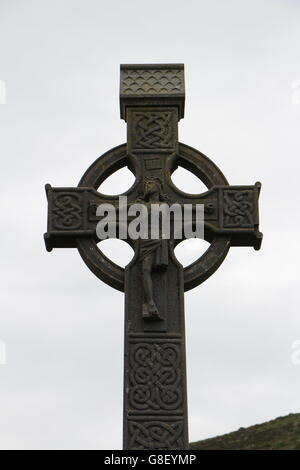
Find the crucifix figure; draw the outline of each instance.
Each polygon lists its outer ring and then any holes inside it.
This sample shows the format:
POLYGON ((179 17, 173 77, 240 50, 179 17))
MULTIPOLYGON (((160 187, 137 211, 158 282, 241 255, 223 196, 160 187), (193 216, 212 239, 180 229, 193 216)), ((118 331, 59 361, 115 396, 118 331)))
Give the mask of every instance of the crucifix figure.
MULTIPOLYGON (((140 255, 142 262, 142 277, 144 298, 144 302, 142 308, 142 313, 144 318, 155 319, 163 319, 160 315, 154 299, 152 276, 152 272, 156 269, 166 269, 168 265, 168 240, 159 238, 155 239, 151 238, 151 225, 148 231, 148 238, 144 240, 140 239, 140 255)), ((159 204, 163 199, 161 184, 160 178, 146 177, 144 185, 145 189, 144 196, 142 200, 148 207, 146 208, 151 210, 151 206, 154 204, 159 204)))
MULTIPOLYGON (((258 203, 260 184, 245 186, 230 186, 223 174, 213 162, 197 150, 178 142, 178 122, 184 115, 184 66, 180 64, 121 65, 120 99, 121 117, 127 124, 127 143, 111 149, 95 161, 81 178, 78 187, 53 187, 46 185, 48 204, 48 229, 45 235, 46 248, 49 252, 54 248, 77 248, 83 260, 97 277, 111 286, 125 293, 124 412, 124 449, 188 449, 188 441, 184 308, 184 292, 195 287, 212 275, 224 260, 231 246, 251 246, 259 250, 263 236, 258 229, 258 203), (166 204, 193 205, 202 204, 204 208, 204 238, 211 244, 206 252, 195 262, 184 269, 174 256, 174 248, 181 240, 171 236, 169 240, 162 238, 135 239, 128 234, 126 241, 134 248, 135 256, 124 270, 105 256, 97 245, 99 241, 96 228, 102 216, 97 215, 97 208, 103 204, 110 204, 119 211, 119 196, 104 196, 96 190, 106 178, 119 169, 126 166, 135 174, 135 184, 125 193, 128 209, 139 201, 145 206, 166 204), (178 165, 192 172, 209 188, 206 192, 196 195, 181 192, 172 182, 171 175, 178 165)), ((127 231, 131 219, 129 214, 126 224, 127 231)), ((192 226, 195 221, 195 212, 192 211, 192 226)), ((121 231, 118 225, 117 238, 121 231)))

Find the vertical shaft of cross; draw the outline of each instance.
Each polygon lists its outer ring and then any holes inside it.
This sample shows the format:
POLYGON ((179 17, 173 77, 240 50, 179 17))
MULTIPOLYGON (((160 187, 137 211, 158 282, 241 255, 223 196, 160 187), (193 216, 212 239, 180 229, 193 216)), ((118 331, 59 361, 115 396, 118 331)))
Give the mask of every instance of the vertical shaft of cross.
MULTIPOLYGON (((186 371, 185 346, 183 269, 174 257, 168 240, 150 240, 139 240, 134 259, 125 270, 125 350, 124 373, 124 449, 188 449, 186 371)), ((183 117, 184 97, 184 87, 183 66, 179 64, 172 65, 121 66, 121 116, 126 120, 128 128, 128 150, 129 158, 138 159, 140 168, 138 177, 141 199, 145 204, 165 202, 164 192, 166 160, 169 155, 177 152, 178 141, 177 130, 178 120, 183 117)))

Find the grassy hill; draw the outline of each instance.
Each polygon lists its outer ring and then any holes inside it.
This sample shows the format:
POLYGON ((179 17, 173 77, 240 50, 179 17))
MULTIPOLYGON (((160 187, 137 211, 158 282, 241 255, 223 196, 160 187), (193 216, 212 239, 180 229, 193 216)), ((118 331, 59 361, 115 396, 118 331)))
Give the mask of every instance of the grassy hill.
POLYGON ((268 422, 246 428, 241 428, 237 431, 225 435, 196 442, 190 444, 190 450, 300 450, 300 413, 296 414, 290 414, 287 416, 278 418, 268 422))

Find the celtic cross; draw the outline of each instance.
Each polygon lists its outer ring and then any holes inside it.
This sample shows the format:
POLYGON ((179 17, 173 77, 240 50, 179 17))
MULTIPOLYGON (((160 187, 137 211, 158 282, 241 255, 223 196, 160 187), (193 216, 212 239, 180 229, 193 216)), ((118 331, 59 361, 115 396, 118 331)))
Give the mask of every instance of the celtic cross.
POLYGON ((121 65, 120 101, 121 117, 127 124, 127 143, 111 149, 95 161, 81 178, 78 187, 53 187, 46 185, 48 204, 48 229, 45 235, 46 248, 49 252, 54 248, 77 248, 86 265, 100 280, 125 293, 124 425, 124 449, 188 449, 188 442, 184 309, 184 292, 195 287, 212 275, 226 257, 230 246, 251 246, 258 250, 263 237, 258 230, 258 203, 260 184, 245 186, 230 186, 222 173, 211 160, 197 150, 178 142, 178 122, 184 115, 185 90, 184 85, 184 68, 182 64, 121 65), (126 241, 134 248, 135 256, 125 270, 106 257, 98 246, 97 225, 101 218, 96 209, 102 204, 111 204, 118 210, 119 196, 107 196, 96 191, 102 182, 117 170, 126 166, 135 174, 135 183, 126 193, 128 207, 139 201, 145 204, 177 203, 181 206, 188 204, 204 206, 204 237, 211 245, 198 260, 185 268, 175 258, 173 248, 181 241, 173 237, 169 240, 135 240, 129 237, 126 241), (193 195, 182 192, 172 183, 171 174, 180 165, 195 174, 209 189, 200 195, 193 195))

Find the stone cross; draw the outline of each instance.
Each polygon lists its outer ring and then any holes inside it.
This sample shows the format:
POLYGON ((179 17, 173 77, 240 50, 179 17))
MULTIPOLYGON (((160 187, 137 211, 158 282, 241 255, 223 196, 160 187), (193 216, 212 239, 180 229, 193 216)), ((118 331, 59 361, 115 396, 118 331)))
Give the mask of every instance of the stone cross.
MULTIPOLYGON (((125 293, 124 410, 124 449, 188 449, 188 435, 184 309, 184 292, 195 287, 207 279, 220 265, 228 253, 230 246, 251 246, 259 250, 263 236, 258 230, 258 203, 260 183, 250 186, 230 186, 222 173, 211 160, 195 149, 178 142, 178 122, 184 115, 185 90, 183 64, 121 65, 120 101, 121 117, 127 124, 127 143, 111 149, 95 161, 81 178, 78 187, 53 187, 46 185, 48 204, 48 229, 45 235, 46 248, 49 252, 54 248, 77 248, 82 258, 90 270, 105 283, 125 293), (204 204, 204 238, 211 243, 206 252, 195 262, 185 268, 176 260, 173 249, 181 241, 173 237, 169 240, 161 239, 135 240, 129 237, 126 241, 133 247, 136 254, 125 270, 108 259, 99 248, 96 227, 101 218, 96 209, 102 204, 112 204, 118 211, 119 196, 106 196, 96 191, 101 183, 115 171, 126 166, 135 174, 135 184, 122 196, 127 195, 127 208, 139 201, 146 205, 155 204, 204 204), (209 189, 200 195, 193 195, 182 192, 172 183, 171 174, 179 166, 193 172, 209 189)), ((115 237, 119 237, 120 225, 115 237)), ((196 217, 193 211, 192 220, 196 217)))

